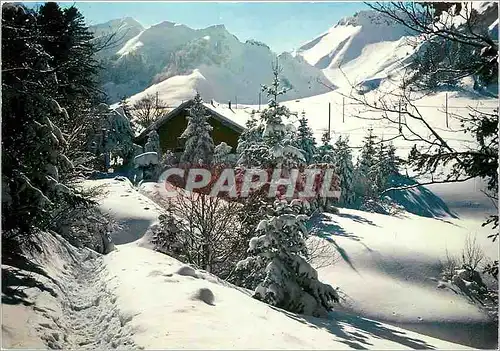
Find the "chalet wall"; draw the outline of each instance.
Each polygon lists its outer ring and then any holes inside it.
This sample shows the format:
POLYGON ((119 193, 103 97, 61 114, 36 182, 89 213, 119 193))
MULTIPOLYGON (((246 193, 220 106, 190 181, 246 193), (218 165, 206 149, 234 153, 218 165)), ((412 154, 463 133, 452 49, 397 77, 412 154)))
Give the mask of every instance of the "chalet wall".
MULTIPOLYGON (((183 150, 183 142, 179 138, 186 128, 187 126, 187 117, 189 113, 187 110, 183 110, 178 114, 167 121, 157 130, 160 137, 160 145, 163 153, 167 150, 172 150, 175 152, 179 152, 183 150)), ((212 136, 215 146, 221 142, 224 142, 233 147, 233 153, 236 149, 238 140, 240 134, 231 128, 212 117, 208 119, 210 124, 213 127, 212 136)))

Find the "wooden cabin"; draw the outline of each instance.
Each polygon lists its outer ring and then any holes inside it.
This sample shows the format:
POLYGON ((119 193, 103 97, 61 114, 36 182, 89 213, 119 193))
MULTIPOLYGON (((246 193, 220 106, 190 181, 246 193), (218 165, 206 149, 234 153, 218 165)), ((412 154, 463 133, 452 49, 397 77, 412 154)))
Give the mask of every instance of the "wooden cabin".
MULTIPOLYGON (((165 153, 168 149, 178 154, 184 150, 184 140, 179 138, 186 128, 188 123, 189 109, 193 104, 194 100, 188 100, 169 112, 143 131, 140 135, 136 137, 134 141, 136 144, 144 146, 147 141, 149 131, 156 130, 160 138, 160 145, 162 153, 165 153)), ((227 117, 218 112, 208 104, 204 104, 207 113, 210 117, 208 121, 213 128, 212 133, 212 137, 215 145, 225 142, 235 150, 237 146, 239 137, 245 128, 227 117)))

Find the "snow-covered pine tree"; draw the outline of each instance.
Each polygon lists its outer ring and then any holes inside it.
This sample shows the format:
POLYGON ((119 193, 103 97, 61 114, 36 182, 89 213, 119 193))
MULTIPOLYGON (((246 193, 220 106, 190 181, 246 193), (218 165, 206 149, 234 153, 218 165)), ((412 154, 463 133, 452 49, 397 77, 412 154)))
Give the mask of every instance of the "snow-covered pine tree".
POLYGON ((378 144, 378 147, 376 149, 376 163, 371 172, 373 181, 376 187, 376 194, 379 195, 385 188, 389 180, 390 172, 388 169, 388 160, 387 149, 386 145, 383 140, 378 144))
POLYGON ((356 189, 357 195, 361 198, 370 198, 372 199, 376 197, 378 191, 377 184, 374 180, 374 174, 377 163, 377 157, 376 142, 377 138, 373 133, 373 129, 369 127, 368 134, 364 137, 361 154, 358 159, 356 170, 356 189))
POLYGON ((316 143, 312 130, 308 125, 308 120, 306 117, 305 112, 302 112, 301 117, 299 120, 299 127, 297 128, 296 139, 295 145, 301 150, 302 150, 304 155, 306 164, 310 164, 313 160, 314 156, 317 152, 316 143))
POLYGON ((232 147, 227 144, 228 143, 222 142, 216 146, 214 150, 213 164, 218 165, 224 165, 226 166, 233 165, 235 160, 234 161, 235 155, 231 153, 232 147))
POLYGON ((351 150, 349 146, 349 137, 343 138, 340 136, 335 143, 334 150, 335 148, 335 167, 337 174, 340 178, 341 194, 339 201, 339 205, 346 206, 351 204, 355 201, 354 178, 354 168, 351 150))
POLYGON ((285 201, 275 201, 273 213, 259 223, 256 229, 256 236, 250 240, 248 252, 252 255, 239 263, 237 268, 242 269, 247 266, 265 267, 265 275, 255 274, 256 278, 261 277, 262 281, 256 287, 254 297, 267 303, 295 313, 301 313, 316 316, 325 316, 332 308, 334 302, 338 302, 339 298, 337 292, 329 285, 320 282, 316 271, 307 260, 308 253, 305 240, 308 234, 303 222, 307 219, 307 215, 297 215, 293 201, 289 204, 285 201))
POLYGON ((185 139, 185 148, 181 158, 181 163, 194 165, 200 163, 209 164, 212 162, 214 150, 214 143, 211 134, 213 128, 208 122, 209 117, 206 112, 203 102, 199 93, 198 92, 194 98, 194 105, 189 109, 188 124, 186 130, 182 133, 181 138, 185 139))
POLYGON ((261 115, 261 119, 264 123, 265 127, 262 135, 264 144, 267 146, 268 152, 267 158, 262 166, 266 168, 293 168, 305 163, 305 157, 301 150, 294 146, 293 138, 295 129, 292 125, 283 123, 283 118, 289 118, 292 114, 288 108, 277 103, 278 97, 286 93, 286 88, 280 88, 280 82, 279 75, 282 70, 276 60, 276 66, 273 66, 273 81, 271 85, 262 85, 262 90, 268 95, 268 107, 264 109, 261 115))
POLYGON ((8 3, 2 5, 2 131, 2 213, 2 243, 6 248, 8 240, 13 246, 1 252, 9 254, 18 249, 20 244, 29 242, 32 234, 41 230, 56 230, 59 223, 55 218, 61 209, 71 210, 80 205, 90 205, 91 201, 77 189, 73 187, 70 180, 75 176, 73 164, 66 155, 67 141, 62 131, 54 121, 68 120, 68 113, 54 98, 59 87, 57 77, 50 65, 51 58, 39 41, 43 38, 36 12, 20 4, 8 3))
MULTIPOLYGON (((111 157, 119 157, 123 159, 125 164, 129 163, 134 156, 134 147, 133 140, 134 134, 130 122, 126 117, 115 111, 111 110, 106 110, 105 115, 104 124, 102 128, 104 135, 101 136, 103 141, 101 144, 102 146, 101 153, 109 153, 111 157)), ((105 104, 101 104, 103 109, 109 108, 105 104)))
POLYGON ((147 152, 157 152, 159 159, 161 156, 160 137, 156 130, 151 130, 153 131, 149 132, 147 141, 144 147, 144 151, 147 152))
POLYGON ((391 143, 387 144, 382 141, 377 149, 377 163, 374 168, 373 175, 374 182, 376 183, 378 192, 379 193, 386 189, 389 185, 391 176, 399 174, 399 166, 402 162, 400 158, 396 156, 395 151, 396 151, 394 145, 391 143))
POLYGON ((321 163, 333 165, 335 162, 335 154, 333 146, 330 143, 331 139, 329 134, 330 133, 327 132, 323 133, 321 141, 322 141, 322 145, 317 148, 317 152, 314 156, 314 162, 317 163, 321 163))
POLYGON ((237 163, 238 165, 251 168, 260 166, 263 164, 267 154, 267 147, 264 145, 262 137, 264 125, 258 121, 255 114, 255 110, 253 110, 250 118, 246 123, 246 129, 240 136, 238 140, 238 145, 236 150, 237 158, 238 158, 237 163))
POLYGON ((399 168, 401 165, 403 161, 401 158, 396 155, 396 149, 393 143, 391 142, 390 142, 387 147, 386 159, 387 167, 389 174, 399 174, 399 168))

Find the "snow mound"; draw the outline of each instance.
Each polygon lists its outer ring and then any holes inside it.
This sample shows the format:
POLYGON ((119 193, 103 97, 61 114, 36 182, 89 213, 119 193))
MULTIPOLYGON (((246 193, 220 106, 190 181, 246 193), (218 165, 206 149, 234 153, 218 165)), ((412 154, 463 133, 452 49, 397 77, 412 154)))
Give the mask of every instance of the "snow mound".
POLYGON ((198 300, 202 301, 209 305, 215 305, 215 296, 213 292, 208 288, 201 288, 194 294, 194 298, 198 300))
POLYGON ((152 165, 157 165, 159 161, 158 158, 158 153, 153 151, 149 151, 151 152, 147 152, 137 155, 134 159, 134 163, 136 167, 142 166, 141 167, 152 165))
POLYGON ((196 271, 194 268, 188 265, 185 265, 178 269, 176 273, 179 275, 184 276, 189 276, 194 278, 198 278, 196 271))

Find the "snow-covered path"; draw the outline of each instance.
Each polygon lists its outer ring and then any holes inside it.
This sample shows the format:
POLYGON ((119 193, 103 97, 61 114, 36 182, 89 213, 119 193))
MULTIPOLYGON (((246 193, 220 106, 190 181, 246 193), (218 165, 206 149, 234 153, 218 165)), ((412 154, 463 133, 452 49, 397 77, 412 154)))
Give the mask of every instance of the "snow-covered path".
POLYGON ((48 342, 49 347, 68 349, 72 348, 89 349, 135 348, 136 346, 130 337, 132 333, 130 329, 126 328, 127 317, 119 312, 116 305, 116 297, 106 288, 105 267, 102 256, 90 254, 83 260, 68 267, 70 272, 65 280, 65 301, 62 305, 62 313, 59 323, 64 331, 63 340, 56 333, 52 333, 53 341, 49 335, 48 342))

